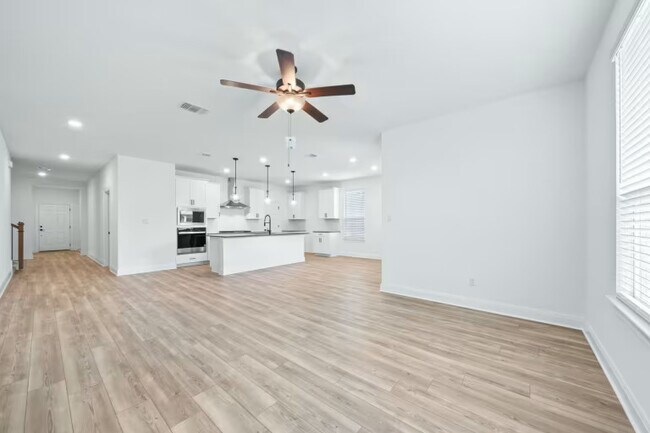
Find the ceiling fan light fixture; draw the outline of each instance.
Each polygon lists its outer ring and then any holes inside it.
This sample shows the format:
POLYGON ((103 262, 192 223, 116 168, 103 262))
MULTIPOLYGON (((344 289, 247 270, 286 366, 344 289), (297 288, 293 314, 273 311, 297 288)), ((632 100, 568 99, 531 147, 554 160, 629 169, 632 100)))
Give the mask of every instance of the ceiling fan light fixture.
POLYGON ((293 113, 301 110, 305 104, 305 98, 306 97, 292 94, 282 94, 278 96, 277 102, 280 107, 285 111, 289 113, 293 113))

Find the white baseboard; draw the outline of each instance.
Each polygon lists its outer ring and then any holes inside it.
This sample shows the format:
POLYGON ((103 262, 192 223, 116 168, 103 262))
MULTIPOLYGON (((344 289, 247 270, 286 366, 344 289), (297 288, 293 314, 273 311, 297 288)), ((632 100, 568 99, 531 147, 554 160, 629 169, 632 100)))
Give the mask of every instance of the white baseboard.
POLYGON ((337 255, 341 256, 357 258, 370 259, 381 260, 381 256, 380 254, 376 254, 370 253, 371 254, 355 253, 342 252, 337 255))
POLYGON ((122 268, 117 269, 117 272, 113 272, 118 276, 121 276, 153 272, 174 269, 178 268, 175 262, 174 263, 151 265, 145 266, 141 266, 122 268))
POLYGON ((493 301, 443 293, 426 291, 424 290, 395 285, 383 284, 383 282, 380 289, 382 292, 446 304, 497 314, 576 329, 582 330, 583 320, 580 316, 577 316, 545 310, 493 301))
POLYGON ((4 279, 0 287, 0 298, 1 298, 9 284, 13 276, 13 263, 11 263, 11 266, 9 271, 7 275, 4 279))
POLYGON ((88 257, 92 260, 99 265, 103 267, 105 267, 105 264, 93 255, 89 253, 87 256, 88 257))
POLYGON ((604 371, 633 427, 637 433, 650 433, 650 420, 642 407, 635 398, 626 382, 597 336, 589 325, 585 325, 583 332, 586 338, 604 371))

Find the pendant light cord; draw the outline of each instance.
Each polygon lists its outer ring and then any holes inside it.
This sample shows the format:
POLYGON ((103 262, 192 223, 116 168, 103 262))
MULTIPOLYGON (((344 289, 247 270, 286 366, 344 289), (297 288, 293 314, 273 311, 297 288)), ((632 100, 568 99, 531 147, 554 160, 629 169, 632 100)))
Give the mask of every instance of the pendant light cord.
MULTIPOLYGON (((292 136, 292 115, 293 114, 289 113, 288 122, 288 137, 291 138, 292 136)), ((287 165, 290 169, 291 165, 291 149, 287 141, 288 164, 287 165)))
POLYGON ((292 200, 296 201, 295 200, 295 170, 292 170, 292 200))
POLYGON ((270 165, 266 165, 266 197, 268 200, 269 196, 269 171, 270 165))

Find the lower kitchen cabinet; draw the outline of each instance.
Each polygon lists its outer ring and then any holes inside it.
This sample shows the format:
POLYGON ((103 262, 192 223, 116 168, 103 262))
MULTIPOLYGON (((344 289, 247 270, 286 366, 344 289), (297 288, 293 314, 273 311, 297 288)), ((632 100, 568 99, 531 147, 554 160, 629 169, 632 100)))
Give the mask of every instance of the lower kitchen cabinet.
POLYGON ((314 233, 312 239, 312 247, 313 253, 320 255, 327 256, 337 256, 339 252, 339 247, 341 236, 340 232, 325 232, 321 233, 314 233))
POLYGON ((198 263, 207 262, 208 258, 208 252, 203 252, 201 253, 187 254, 183 254, 177 255, 176 263, 180 266, 193 264, 198 263))

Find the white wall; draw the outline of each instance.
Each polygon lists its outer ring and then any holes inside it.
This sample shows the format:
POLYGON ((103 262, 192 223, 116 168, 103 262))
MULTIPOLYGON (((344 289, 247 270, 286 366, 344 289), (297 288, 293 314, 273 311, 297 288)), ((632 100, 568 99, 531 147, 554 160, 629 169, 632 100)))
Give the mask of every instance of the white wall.
POLYGON ((636 332, 634 327, 621 315, 608 298, 615 295, 616 279, 615 246, 616 154, 614 69, 611 58, 620 35, 635 5, 637 0, 618 0, 586 78, 586 123, 587 225, 586 330, 609 376, 638 432, 650 432, 650 341, 636 332))
MULTIPOLYGON (((80 189, 66 188, 44 187, 34 186, 33 191, 34 215, 35 227, 40 225, 39 218, 39 206, 42 204, 66 204, 71 206, 71 249, 75 250, 79 250, 81 246, 81 206, 81 193, 80 189)), ((39 236, 34 236, 33 243, 33 252, 39 251, 39 236)))
POLYGON ((118 239, 117 274, 122 275, 176 268, 176 227, 175 168, 173 164, 119 155, 117 159, 117 177, 118 203, 117 207, 118 239))
MULTIPOLYGON (((20 221, 25 223, 24 230, 24 259, 33 259, 33 249, 35 241, 37 237, 36 227, 34 215, 33 192, 33 180, 29 178, 18 176, 12 173, 11 190, 11 220, 15 223, 20 221)), ((16 244, 16 238, 13 243, 16 244)))
POLYGON ((117 157, 111 160, 90 179, 86 185, 87 199, 87 208, 88 256, 104 266, 109 266, 112 272, 117 273, 118 230, 117 223, 118 198, 117 177, 117 157), (106 232, 110 227, 110 257, 107 257, 106 232), (107 200, 106 191, 110 191, 110 204, 107 200))
POLYGON ((384 212, 384 236, 381 290, 576 327, 582 325, 585 271, 584 126, 583 84, 573 83, 520 96, 388 131, 382 135, 382 168, 384 212), (475 279, 475 286, 470 286, 470 277, 475 279))
POLYGON ((2 294, 12 275, 11 248, 11 234, 10 223, 14 223, 19 222, 11 220, 11 170, 9 167, 10 155, 2 133, 0 130, 0 227, 3 227, 0 231, 0 295, 2 294))

